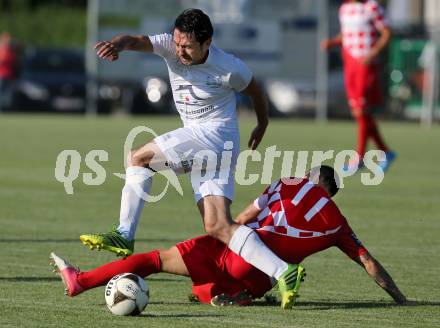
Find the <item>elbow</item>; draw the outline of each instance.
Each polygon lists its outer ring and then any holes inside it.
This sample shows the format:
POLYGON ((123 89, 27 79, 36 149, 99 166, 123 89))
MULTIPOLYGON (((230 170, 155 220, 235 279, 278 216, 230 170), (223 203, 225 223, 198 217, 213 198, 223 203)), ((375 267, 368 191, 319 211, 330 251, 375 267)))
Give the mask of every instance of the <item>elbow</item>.
POLYGON ((392 37, 392 30, 389 28, 385 28, 381 33, 381 35, 383 39, 385 44, 388 44, 390 41, 392 37))
POLYGON ((240 215, 235 219, 235 221, 236 223, 242 225, 244 225, 246 223, 244 217, 240 215))

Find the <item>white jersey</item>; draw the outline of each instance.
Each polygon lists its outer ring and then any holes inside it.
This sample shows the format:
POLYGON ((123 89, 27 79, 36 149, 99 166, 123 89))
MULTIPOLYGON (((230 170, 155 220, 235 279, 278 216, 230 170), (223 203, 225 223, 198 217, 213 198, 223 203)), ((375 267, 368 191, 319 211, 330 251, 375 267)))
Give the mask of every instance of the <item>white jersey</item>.
POLYGON ((183 65, 177 57, 172 35, 166 33, 149 37, 153 46, 154 53, 164 58, 167 64, 171 86, 176 107, 185 126, 202 123, 207 123, 213 126, 225 126, 238 128, 236 109, 235 91, 243 91, 248 85, 252 78, 252 73, 246 64, 236 57, 223 51, 212 44, 209 49, 209 54, 204 64, 194 65, 183 65))

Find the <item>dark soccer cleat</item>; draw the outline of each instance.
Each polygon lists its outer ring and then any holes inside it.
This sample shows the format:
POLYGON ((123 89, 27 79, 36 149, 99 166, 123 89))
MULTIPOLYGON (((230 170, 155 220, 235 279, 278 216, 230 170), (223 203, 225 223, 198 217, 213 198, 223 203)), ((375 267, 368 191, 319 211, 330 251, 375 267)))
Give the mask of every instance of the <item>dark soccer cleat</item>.
POLYGON ((253 297, 252 296, 248 291, 244 290, 232 296, 231 296, 227 294, 222 294, 214 296, 211 300, 211 305, 218 307, 229 306, 247 306, 252 304, 253 297))
POLYGON ((129 241, 122 236, 116 229, 108 233, 98 234, 91 234, 81 235, 80 238, 84 245, 88 246, 92 249, 97 249, 99 250, 104 249, 117 254, 117 256, 121 256, 125 257, 133 254, 134 248, 134 240, 129 241))

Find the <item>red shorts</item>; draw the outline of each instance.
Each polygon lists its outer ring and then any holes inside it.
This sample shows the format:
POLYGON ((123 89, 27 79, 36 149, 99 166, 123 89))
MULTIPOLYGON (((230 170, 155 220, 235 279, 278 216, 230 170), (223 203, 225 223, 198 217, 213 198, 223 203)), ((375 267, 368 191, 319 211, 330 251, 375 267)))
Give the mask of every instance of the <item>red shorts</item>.
POLYGON ((241 291, 246 290, 251 293, 254 298, 262 297, 272 286, 269 277, 243 260, 243 259, 234 253, 223 243, 207 235, 187 240, 176 245, 189 271, 193 284, 192 291, 202 303, 210 303, 212 297, 224 293, 233 295, 241 291))
POLYGON ((344 79, 348 102, 351 108, 361 109, 362 110, 382 104, 383 100, 380 83, 380 65, 376 63, 366 65, 361 63, 359 60, 353 57, 345 51, 343 51, 344 69, 344 79))

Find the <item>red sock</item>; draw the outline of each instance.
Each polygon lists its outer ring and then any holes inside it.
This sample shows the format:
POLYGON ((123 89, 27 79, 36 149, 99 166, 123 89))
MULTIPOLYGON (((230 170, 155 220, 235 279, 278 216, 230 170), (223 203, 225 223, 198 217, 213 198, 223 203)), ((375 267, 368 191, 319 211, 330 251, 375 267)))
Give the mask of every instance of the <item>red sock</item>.
POLYGON ((367 122, 366 118, 364 114, 362 114, 358 116, 357 115, 356 119, 358 127, 357 136, 357 152, 360 158, 361 159, 362 159, 365 153, 367 143, 368 133, 367 122))
POLYGON ((160 272, 161 268, 161 263, 158 250, 151 251, 153 252, 132 255, 124 259, 112 262, 99 267, 87 272, 81 272, 78 276, 78 282, 86 290, 96 287, 106 285, 109 280, 114 276, 118 274, 128 272, 136 274, 143 278, 151 274, 160 272))
POLYGON ((375 120, 371 115, 365 115, 366 122, 367 126, 368 134, 373 140, 376 144, 378 148, 379 149, 383 151, 388 151, 388 147, 385 144, 381 136, 375 120))

